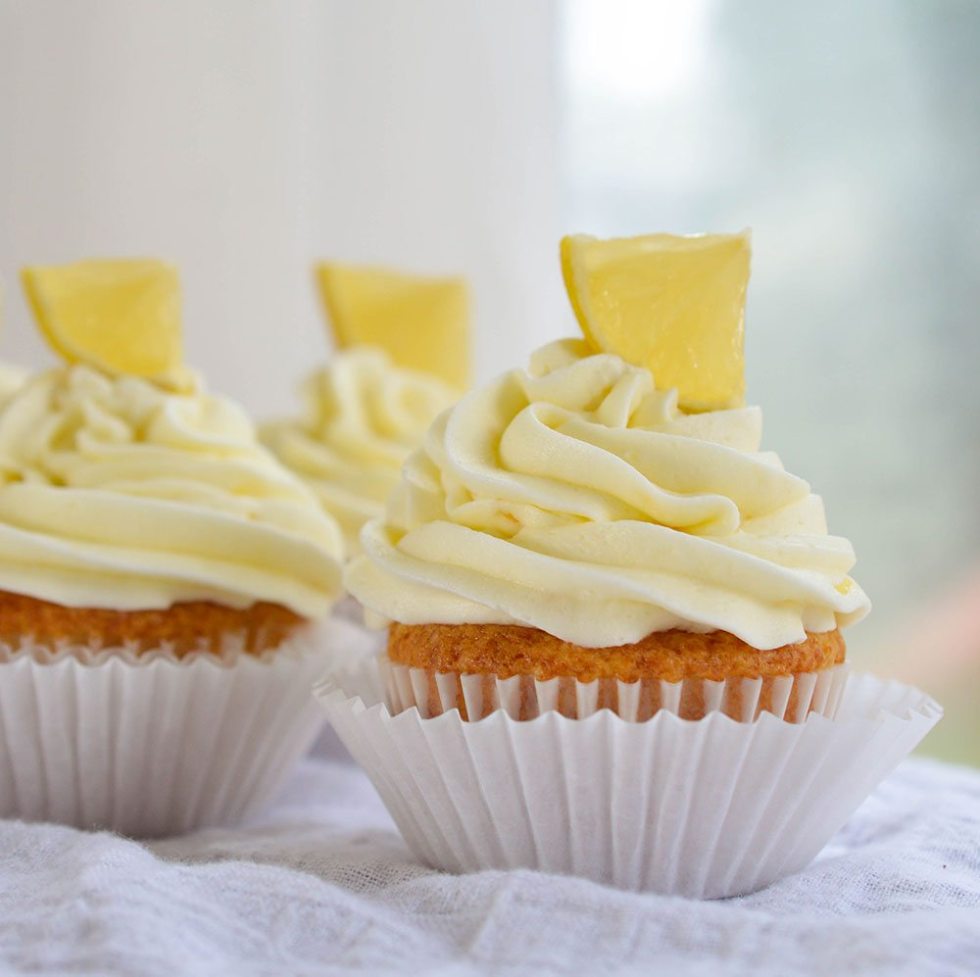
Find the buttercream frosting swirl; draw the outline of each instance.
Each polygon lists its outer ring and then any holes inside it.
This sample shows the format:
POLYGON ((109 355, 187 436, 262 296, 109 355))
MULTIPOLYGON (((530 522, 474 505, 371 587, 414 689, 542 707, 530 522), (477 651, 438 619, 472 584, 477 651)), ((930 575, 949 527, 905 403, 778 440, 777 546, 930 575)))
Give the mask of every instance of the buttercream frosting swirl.
POLYGON ((70 606, 127 610, 165 608, 183 600, 210 600, 238 608, 261 600, 279 603, 308 618, 323 615, 340 592, 341 534, 334 521, 322 512, 313 495, 258 442, 251 420, 234 402, 207 394, 197 377, 189 378, 190 387, 175 393, 136 377, 112 377, 80 364, 39 374, 19 389, 0 411, 0 589, 70 606))
POLYGON ((26 368, 6 362, 0 362, 0 406, 10 399, 14 393, 24 385, 30 374, 26 368))
POLYGON ((362 346, 337 353, 329 364, 310 375, 301 388, 303 411, 297 418, 265 424, 261 437, 285 465, 295 472, 315 491, 325 509, 339 520, 349 554, 359 551, 359 532, 366 521, 382 514, 387 497, 398 482, 402 465, 409 453, 419 445, 434 418, 458 399, 459 394, 434 376, 395 366, 381 348, 362 346))
POLYGON ((726 630, 758 649, 772 649, 855 621, 870 608, 865 594, 848 575, 856 557, 848 540, 828 535, 822 502, 802 479, 786 472, 775 453, 761 451, 761 412, 755 407, 691 414, 678 409, 676 390, 656 390, 651 373, 610 354, 595 353, 584 341, 565 340, 537 350, 527 371, 515 370, 469 395, 432 425, 422 449, 411 456, 383 517, 369 523, 361 534, 364 553, 347 567, 346 585, 380 623, 494 623, 532 626, 585 647, 628 645, 660 629, 726 630))

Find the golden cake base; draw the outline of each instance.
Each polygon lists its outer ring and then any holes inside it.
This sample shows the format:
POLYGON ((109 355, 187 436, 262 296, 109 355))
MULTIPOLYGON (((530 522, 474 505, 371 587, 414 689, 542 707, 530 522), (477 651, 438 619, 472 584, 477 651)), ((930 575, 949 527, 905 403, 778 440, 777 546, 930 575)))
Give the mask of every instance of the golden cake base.
POLYGON ((181 602, 166 609, 123 611, 110 609, 70 607, 0 590, 0 641, 15 647, 28 638, 41 645, 54 646, 62 643, 99 647, 131 646, 138 650, 151 650, 166 645, 179 657, 200 650, 221 652, 229 636, 240 638, 246 651, 257 654, 276 648, 292 635, 305 620, 282 605, 260 601, 241 610, 205 601, 181 602))
POLYGON ((649 718, 662 707, 663 683, 682 683, 678 714, 685 719, 700 719, 708 712, 706 682, 726 682, 722 711, 734 718, 744 718, 746 696, 759 700, 752 716, 761 711, 785 710, 788 715, 805 715, 809 707, 806 683, 795 681, 843 663, 846 647, 839 631, 808 635, 804 642, 766 651, 756 650, 728 632, 716 631, 700 634, 676 630, 654 633, 635 644, 598 649, 581 647, 536 629, 509 625, 392 625, 389 632, 388 655, 391 664, 424 671, 427 703, 438 703, 441 699, 436 674, 456 674, 458 694, 445 708, 459 708, 464 719, 479 719, 493 709, 492 687, 501 679, 520 677, 521 701, 516 718, 535 718, 539 705, 533 683, 560 679, 557 709, 565 715, 576 717, 577 684, 597 681, 600 706, 618 711, 618 683, 639 683, 640 718, 649 718), (470 716, 458 676, 479 675, 487 686, 480 715, 470 716), (787 676, 794 679, 787 705, 776 705, 787 676), (761 688, 745 689, 742 681, 761 679, 761 688))

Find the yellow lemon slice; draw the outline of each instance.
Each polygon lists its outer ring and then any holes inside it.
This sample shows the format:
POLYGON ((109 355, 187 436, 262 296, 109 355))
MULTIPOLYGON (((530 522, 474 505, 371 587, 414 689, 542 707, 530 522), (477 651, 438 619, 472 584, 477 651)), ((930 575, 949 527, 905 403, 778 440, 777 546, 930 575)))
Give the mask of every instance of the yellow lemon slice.
POLYGON ((747 232, 731 235, 674 236, 666 234, 603 240, 584 235, 566 236, 561 243, 562 270, 570 301, 586 338, 600 350, 614 353, 631 363, 649 368, 659 389, 678 388, 680 407, 691 411, 727 408, 741 404, 744 398, 744 312, 750 260, 750 236, 747 232))
POLYGON ((460 390, 465 389, 470 379, 470 324, 468 287, 461 277, 421 277, 378 268, 321 263, 315 267, 315 275, 337 344, 342 348, 360 344, 381 346, 397 365, 429 373, 439 377, 460 390))
POLYGON ((179 280, 175 268, 157 260, 88 260, 60 266, 28 267, 21 271, 23 285, 42 334, 52 348, 70 363, 81 362, 107 372, 157 379, 176 377, 183 367, 179 280))

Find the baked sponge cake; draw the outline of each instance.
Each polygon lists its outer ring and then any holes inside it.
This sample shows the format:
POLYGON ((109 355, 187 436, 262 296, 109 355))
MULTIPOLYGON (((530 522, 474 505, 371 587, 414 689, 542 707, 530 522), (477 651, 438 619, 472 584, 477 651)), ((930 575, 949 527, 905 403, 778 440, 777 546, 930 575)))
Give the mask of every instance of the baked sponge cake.
POLYGON ((368 524, 362 535, 363 552, 345 571, 348 588, 389 632, 387 658, 394 671, 395 705, 418 705, 430 715, 454 707, 473 720, 500 706, 499 682, 518 681, 522 719, 552 707, 574 716, 581 707, 583 683, 597 683, 599 703, 615 709, 629 686, 635 718, 646 718, 674 697, 681 716, 695 719, 712 707, 746 720, 766 709, 797 720, 828 703, 826 685, 846 657, 842 629, 866 614, 870 603, 849 573, 856 559, 849 541, 828 534, 823 505, 805 480, 786 471, 776 455, 761 448, 762 412, 743 403, 742 339, 749 260, 749 238, 742 234, 681 238, 665 235, 605 242, 579 236, 562 242, 565 279, 585 337, 554 342, 533 354, 528 364, 467 395, 432 425, 423 447, 410 458, 382 517, 368 524))

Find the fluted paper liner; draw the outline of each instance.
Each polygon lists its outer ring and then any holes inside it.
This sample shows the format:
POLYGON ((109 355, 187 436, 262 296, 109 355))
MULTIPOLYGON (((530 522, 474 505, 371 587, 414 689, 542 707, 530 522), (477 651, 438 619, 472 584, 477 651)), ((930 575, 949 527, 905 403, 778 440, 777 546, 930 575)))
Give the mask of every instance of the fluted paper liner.
POLYGON ((500 708, 479 721, 464 722, 456 709, 426 720, 415 707, 392 716, 384 701, 383 685, 375 663, 366 663, 321 682, 316 692, 341 739, 368 773, 414 854, 429 865, 454 872, 523 867, 581 876, 628 889, 712 899, 755 891, 806 866, 880 781, 918 744, 941 716, 941 707, 915 688, 861 674, 849 677, 834 720, 815 712, 799 723, 788 723, 767 712, 753 722, 737 722, 718 710, 695 722, 663 709, 646 722, 629 722, 605 708, 583 719, 571 719, 553 710, 521 722, 500 708))
POLYGON ((813 711, 833 718, 837 710, 849 670, 847 663, 817 672, 764 678, 734 678, 723 681, 692 679, 676 682, 649 680, 626 682, 606 679, 583 682, 568 677, 541 681, 529 676, 513 676, 503 680, 495 675, 444 673, 397 664, 383 656, 378 659, 389 709, 394 714, 415 706, 426 719, 457 708, 465 719, 481 719, 500 707, 515 719, 528 720, 553 709, 568 717, 582 719, 602 709, 609 709, 628 721, 645 721, 662 708, 687 719, 698 719, 712 711, 720 711, 739 721, 752 721, 764 711, 791 722, 801 722, 813 711))
POLYGON ((354 597, 347 595, 337 602, 333 609, 332 614, 335 619, 339 618, 365 630, 364 613, 363 606, 354 597))
POLYGON ((0 817, 58 822, 79 827, 108 829, 136 837, 163 836, 242 819, 269 798, 321 728, 323 717, 310 694, 312 684, 332 662, 332 647, 344 642, 349 625, 333 622, 311 629, 261 657, 240 651, 231 640, 221 654, 202 652, 178 658, 165 648, 137 653, 124 647, 99 650, 69 645, 52 650, 26 642, 17 648, 0 647, 0 817))

